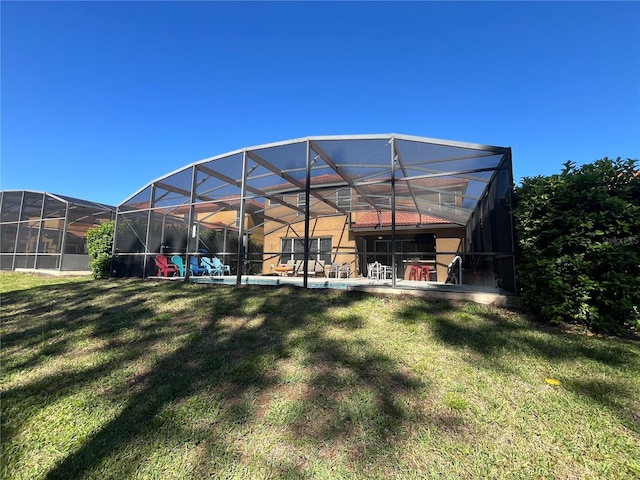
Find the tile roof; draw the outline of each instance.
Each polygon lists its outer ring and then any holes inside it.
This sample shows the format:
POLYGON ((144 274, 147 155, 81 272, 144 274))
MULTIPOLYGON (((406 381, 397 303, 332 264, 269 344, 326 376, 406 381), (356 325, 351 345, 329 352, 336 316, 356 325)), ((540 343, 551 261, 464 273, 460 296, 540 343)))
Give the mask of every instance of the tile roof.
MULTIPOLYGON (((444 219, 432 216, 415 213, 400 212, 396 212, 396 226, 408 226, 434 224, 449 224, 450 222, 444 219)), ((358 217, 354 226, 355 228, 378 227, 391 227, 391 212, 366 212, 358 217)))
MULTIPOLYGON (((412 186, 438 188, 443 188, 460 187, 463 191, 467 186, 470 180, 463 178, 437 177, 426 177, 408 180, 406 183, 402 178, 398 178, 397 188, 406 189, 407 182, 412 186)), ((344 178, 337 174, 324 174, 317 176, 311 177, 311 185, 344 184, 345 182, 344 178)), ((372 183, 361 186, 361 188, 377 189, 376 188, 390 189, 390 177, 376 178, 372 181, 383 182, 379 184, 372 183)), ((293 186, 289 183, 281 183, 265 188, 265 191, 278 190, 293 186)), ((305 179, 299 179, 300 183, 304 185, 306 183, 305 179)), ((356 181, 360 180, 355 176, 352 180, 356 181)))
MULTIPOLYGON (((344 184, 345 180, 338 174, 325 174, 317 176, 311 177, 311 185, 339 184, 341 183, 344 184)), ((274 190, 280 190, 286 188, 290 188, 294 186, 288 182, 286 183, 281 183, 270 186, 265 188, 264 191, 268 192, 274 190)), ((306 184, 306 179, 300 179, 299 181, 302 185, 306 184)))

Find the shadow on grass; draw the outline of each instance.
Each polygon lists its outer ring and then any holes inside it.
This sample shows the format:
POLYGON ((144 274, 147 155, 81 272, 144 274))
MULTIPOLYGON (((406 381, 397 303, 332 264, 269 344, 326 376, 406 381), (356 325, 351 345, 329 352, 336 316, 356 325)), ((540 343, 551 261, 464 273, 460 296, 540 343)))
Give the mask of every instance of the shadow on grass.
MULTIPOLYGON (((296 354, 308 367, 310 379, 293 413, 285 414, 281 423, 302 440, 318 444, 329 442, 348 443, 357 458, 390 449, 405 425, 420 418, 403 402, 403 397, 425 387, 409 372, 404 370, 391 358, 373 350, 366 341, 340 340, 326 334, 330 328, 359 329, 365 320, 352 313, 334 320, 326 313, 333 308, 346 308, 363 297, 362 293, 310 290, 289 287, 231 287, 182 284, 113 281, 100 284, 43 287, 8 295, 2 308, 8 312, 3 347, 14 353, 3 355, 3 362, 24 346, 34 351, 27 360, 8 362, 13 373, 74 354, 70 344, 84 334, 107 356, 101 363, 69 372, 62 370, 6 390, 3 395, 3 445, 16 440, 15 434, 30 416, 7 420, 6 412, 25 410, 34 413, 73 393, 91 388, 103 378, 156 352, 155 362, 143 364, 148 367, 105 389, 112 402, 124 404, 118 414, 48 472, 46 478, 76 478, 97 474, 107 464, 118 463, 112 474, 122 478, 136 475, 160 443, 167 445, 185 443, 199 457, 192 469, 192 474, 210 475, 212 466, 237 462, 244 454, 233 440, 237 426, 263 420, 265 404, 272 402, 269 393, 286 383, 278 366, 296 354), (174 305, 169 313, 161 311, 163 305, 174 305), (202 415, 200 419, 183 418, 179 415, 202 415)), ((274 461, 276 476, 299 467, 274 461)))
POLYGON ((597 378, 574 378, 566 380, 563 384, 565 388, 580 396, 605 407, 614 412, 622 419, 624 424, 638 434, 640 434, 640 401, 631 389, 625 384, 611 379, 597 378))
MULTIPOLYGON (((469 361, 486 368, 502 372, 514 372, 511 355, 527 355, 553 363, 570 361, 594 362, 605 368, 633 371, 640 371, 639 351, 637 342, 621 339, 606 339, 566 333, 552 326, 531 323, 521 317, 510 312, 473 304, 464 305, 452 315, 443 315, 451 309, 446 305, 428 305, 415 307, 408 311, 402 311, 399 317, 401 321, 413 323, 422 322, 429 328, 437 339, 454 348, 468 350, 474 354, 469 361)), ((638 432, 640 415, 627 405, 639 406, 634 393, 627 385, 613 381, 574 379, 562 382, 565 388, 606 408, 638 432)))
POLYGON ((615 340, 604 342, 575 335, 566 334, 555 328, 541 324, 530 323, 518 316, 486 306, 471 304, 465 304, 452 315, 444 315, 455 308, 452 304, 445 302, 425 302, 424 306, 413 306, 400 312, 399 319, 405 323, 424 323, 431 329, 436 337, 445 343, 454 347, 468 348, 484 357, 492 357, 504 349, 515 350, 552 360, 583 358, 613 367, 622 367, 635 363, 634 354, 628 348, 629 342, 624 340, 615 340))

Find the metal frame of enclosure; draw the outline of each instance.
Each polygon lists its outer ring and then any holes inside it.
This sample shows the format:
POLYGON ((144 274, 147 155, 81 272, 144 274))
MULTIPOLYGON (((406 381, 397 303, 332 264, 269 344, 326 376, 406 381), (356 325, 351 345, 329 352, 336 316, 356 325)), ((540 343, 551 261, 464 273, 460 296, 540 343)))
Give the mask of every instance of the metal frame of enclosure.
POLYGON ((30 269, 39 269, 63 271, 90 271, 85 237, 87 230, 102 223, 114 220, 116 207, 50 193, 20 190, 8 190, 0 192, 0 266, 2 270, 30 269))
POLYGON ((462 283, 499 287, 515 293, 514 236, 511 208, 513 185, 511 149, 507 148, 396 134, 379 135, 329 136, 309 137, 241 149, 195 162, 149 183, 117 207, 114 249, 114 271, 116 276, 155 276, 157 269, 152 258, 157 254, 182 255, 188 264, 191 257, 216 254, 229 267, 238 284, 244 275, 275 275, 273 268, 289 258, 305 260, 302 275, 306 288, 309 273, 306 259, 325 259, 327 265, 339 259, 352 262, 352 274, 366 277, 366 265, 377 258, 383 258, 393 271, 391 286, 396 288, 411 257, 442 263, 442 259, 460 258, 462 283), (459 240, 449 251, 443 242, 437 252, 432 246, 421 252, 420 242, 433 244, 443 237, 444 227, 460 231, 459 240))

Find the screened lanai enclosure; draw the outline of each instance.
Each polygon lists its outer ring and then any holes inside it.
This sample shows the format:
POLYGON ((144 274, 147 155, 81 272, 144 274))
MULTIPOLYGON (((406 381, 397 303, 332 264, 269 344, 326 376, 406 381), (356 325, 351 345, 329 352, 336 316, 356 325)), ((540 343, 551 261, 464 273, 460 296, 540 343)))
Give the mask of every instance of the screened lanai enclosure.
POLYGON ((513 180, 510 148, 490 146, 403 135, 374 135, 309 137, 243 149, 198 161, 148 184, 117 207, 114 249, 114 275, 145 277, 163 275, 155 260, 160 256, 195 266, 178 274, 187 278, 202 274, 198 268, 203 258, 216 258, 229 268, 220 274, 241 283, 244 276, 300 277, 306 287, 308 279, 322 277, 330 280, 368 278, 398 289, 411 282, 462 284, 497 287, 506 292, 515 292, 514 241, 511 208, 513 180))
POLYGON ((90 259, 88 254, 85 236, 89 229, 102 223, 112 221, 115 216, 116 207, 70 197, 48 193, 22 190, 0 191, 0 264, 2 270, 32 269, 51 270, 64 272, 75 271, 90 271, 89 265, 90 259))

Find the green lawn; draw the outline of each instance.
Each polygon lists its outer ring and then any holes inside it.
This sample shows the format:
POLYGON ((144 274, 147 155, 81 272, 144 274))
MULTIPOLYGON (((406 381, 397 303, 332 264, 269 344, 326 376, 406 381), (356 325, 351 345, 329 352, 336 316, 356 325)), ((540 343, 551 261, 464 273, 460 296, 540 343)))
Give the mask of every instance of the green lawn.
POLYGON ((456 304, 409 298, 381 298, 352 292, 259 287, 233 287, 133 280, 60 279, 2 272, 0 276, 2 325, 1 340, 2 477, 14 479, 62 478, 161 478, 383 478, 556 478, 561 479, 640 478, 640 343, 553 329, 534 324, 517 313, 469 304, 456 304), (548 385, 546 378, 559 379, 560 385, 548 385))

